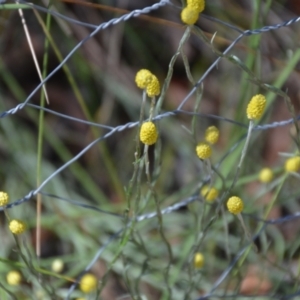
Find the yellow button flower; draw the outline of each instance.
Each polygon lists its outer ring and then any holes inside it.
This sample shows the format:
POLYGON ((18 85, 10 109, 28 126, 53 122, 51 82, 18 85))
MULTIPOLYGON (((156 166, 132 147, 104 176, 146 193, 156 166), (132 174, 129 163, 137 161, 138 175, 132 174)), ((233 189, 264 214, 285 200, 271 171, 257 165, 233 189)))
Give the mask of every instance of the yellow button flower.
POLYGON ((26 226, 24 222, 20 220, 15 220, 17 219, 10 221, 9 226, 10 231, 14 234, 19 235, 17 234, 21 234, 26 230, 26 226))
POLYGON ((205 140, 211 144, 213 144, 217 143, 217 142, 219 138, 219 132, 218 128, 214 126, 211 126, 207 128, 205 132, 205 140))
POLYGON ((146 145, 152 145, 156 143, 158 136, 158 132, 155 124, 154 123, 149 121, 142 124, 140 131, 140 141, 146 145))
POLYGON ((273 171, 269 168, 264 168, 260 171, 259 176, 259 180, 264 183, 270 183, 268 182, 272 181, 273 177, 273 171))
POLYGON ((152 75, 150 81, 146 87, 146 92, 149 97, 153 97, 159 95, 160 93, 160 85, 159 81, 155 75, 152 75))
POLYGON ((64 262, 60 259, 55 259, 52 263, 51 267, 52 271, 56 272, 57 273, 63 272, 62 271, 64 267, 64 262))
POLYGON ((266 100, 265 96, 264 96, 260 94, 253 96, 249 103, 247 107, 247 115, 248 119, 252 120, 253 119, 259 119, 262 115, 264 112, 266 104, 266 100))
POLYGON ((22 276, 21 276, 20 272, 16 271, 10 271, 7 275, 6 277, 7 281, 8 284, 14 286, 16 286, 20 284, 22 280, 22 276))
POLYGON ((198 269, 203 267, 204 263, 204 258, 203 254, 198 252, 199 253, 195 253, 194 258, 194 267, 198 269))
POLYGON ((145 69, 141 69, 141 70, 137 72, 135 79, 135 81, 138 87, 142 89, 145 89, 150 82, 151 82, 152 78, 152 74, 149 70, 145 69))
POLYGON ((292 157, 286 160, 285 165, 285 170, 288 172, 298 172, 300 168, 300 156, 294 156, 296 157, 292 157))
POLYGON ((193 9, 199 13, 200 13, 204 10, 205 6, 205 1, 203 0, 187 0, 187 6, 193 9))
POLYGON ((232 197, 230 197, 227 202, 227 207, 230 213, 231 212, 233 214, 238 214, 242 211, 244 207, 243 202, 240 197, 234 196, 232 197))
POLYGON ((79 286, 81 291, 85 293, 89 293, 97 289, 97 283, 98 281, 94 274, 87 273, 81 278, 79 286))
POLYGON ((211 156, 212 152, 211 147, 206 143, 202 142, 197 145, 196 150, 197 156, 201 159, 207 159, 211 156))
POLYGON ((201 195, 206 201, 211 202, 215 200, 218 196, 219 193, 217 189, 213 187, 210 188, 208 185, 206 185, 202 187, 201 191, 201 195))
POLYGON ((199 12, 196 10, 190 7, 186 7, 182 10, 181 14, 181 18, 182 22, 188 25, 192 25, 196 23, 199 17, 199 12))
POLYGON ((8 204, 9 200, 9 198, 8 194, 2 191, 0 191, 0 206, 4 206, 8 204))

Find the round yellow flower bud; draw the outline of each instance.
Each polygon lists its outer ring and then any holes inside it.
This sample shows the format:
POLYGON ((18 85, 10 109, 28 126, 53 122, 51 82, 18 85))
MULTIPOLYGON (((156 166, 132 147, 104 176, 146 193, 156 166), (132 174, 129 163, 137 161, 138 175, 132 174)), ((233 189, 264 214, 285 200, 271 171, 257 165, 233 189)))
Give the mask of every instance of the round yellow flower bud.
POLYGON ((80 286, 80 290, 85 293, 89 293, 97 289, 97 283, 98 281, 94 274, 87 273, 81 278, 79 288, 80 286))
POLYGON ((294 156, 296 157, 292 157, 286 160, 285 165, 285 170, 288 172, 298 172, 300 168, 300 157, 298 156, 294 156))
POLYGON ((182 10, 181 14, 181 18, 182 22, 188 25, 192 25, 196 23, 199 17, 199 15, 198 11, 190 7, 186 7, 182 10))
POLYGON ((203 254, 198 252, 199 253, 195 253, 194 258, 194 267, 198 269, 203 267, 204 263, 204 258, 203 254))
POLYGON ((234 196, 232 197, 230 197, 227 202, 227 207, 230 213, 231 212, 233 214, 238 214, 242 211, 244 207, 243 202, 240 197, 234 196))
POLYGON ((202 142, 197 145, 196 150, 197 156, 201 159, 207 159, 211 156, 212 152, 211 147, 206 143, 202 142))
POLYGON ((7 193, 0 191, 0 206, 4 206, 8 204, 9 200, 9 197, 7 193))
POLYGON ((37 289, 36 288, 34 295, 35 293, 35 295, 34 299, 41 300, 47 299, 47 296, 45 291, 41 288, 37 289))
POLYGON ((205 1, 203 0, 187 0, 187 6, 193 9, 199 13, 200 13, 204 10, 205 6, 205 1))
POLYGON ((20 220, 15 220, 17 219, 10 221, 9 226, 10 231, 14 234, 19 235, 17 234, 21 234, 26 230, 26 226, 24 222, 20 220))
POLYGON ((219 138, 219 132, 218 128, 214 126, 211 126, 207 128, 205 132, 205 140, 211 144, 213 144, 217 143, 217 142, 219 138))
POLYGON ((273 177, 273 171, 269 168, 264 168, 260 171, 259 176, 259 180, 264 183, 270 183, 268 182, 272 181, 273 177))
POLYGON ((201 195, 206 201, 211 202, 215 200, 217 198, 219 193, 217 189, 213 187, 210 188, 210 187, 206 185, 202 187, 201 191, 201 195))
POLYGON ((253 96, 249 103, 247 107, 247 115, 248 119, 252 120, 253 119, 259 119, 262 115, 265 109, 266 104, 266 100, 265 96, 264 96, 260 94, 253 96))
POLYGON ((22 277, 20 273, 21 272, 15 271, 10 271, 7 275, 6 277, 7 281, 8 284, 14 286, 16 286, 20 284, 22 279, 22 277))
POLYGON ((158 136, 158 132, 156 126, 153 122, 146 122, 142 124, 140 131, 140 141, 146 145, 152 145, 156 143, 158 136))
POLYGON ((152 78, 152 74, 149 70, 145 69, 141 69, 141 70, 137 72, 135 79, 135 81, 138 87, 142 89, 145 89, 150 82, 151 82, 152 78))
POLYGON ((152 74, 150 83, 148 84, 146 88, 146 92, 149 97, 153 97, 159 95, 160 93, 160 84, 156 76, 152 74))
POLYGON ((52 263, 51 267, 52 271, 57 272, 55 273, 59 273, 63 270, 64 266, 64 262, 60 259, 55 259, 52 263))

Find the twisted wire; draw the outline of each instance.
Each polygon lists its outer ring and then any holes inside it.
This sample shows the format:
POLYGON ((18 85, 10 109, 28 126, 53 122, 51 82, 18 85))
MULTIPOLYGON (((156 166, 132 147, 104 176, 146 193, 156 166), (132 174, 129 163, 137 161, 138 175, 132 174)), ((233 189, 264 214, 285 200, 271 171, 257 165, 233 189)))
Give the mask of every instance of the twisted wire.
MULTIPOLYGON (((252 237, 250 242, 237 253, 232 261, 215 282, 209 293, 197 298, 196 300, 201 300, 208 299, 211 297, 226 298, 234 296, 232 295, 215 296, 214 292, 228 276, 238 261, 255 240, 256 240, 265 229, 269 225, 281 224, 289 221, 300 218, 300 211, 285 217, 275 219, 267 220, 262 219, 257 217, 253 215, 243 213, 242 215, 245 216, 250 217, 255 220, 264 223, 261 229, 252 237)), ((272 299, 276 298, 281 299, 289 299, 295 296, 300 294, 300 291, 296 291, 298 292, 292 294, 286 295, 278 295, 266 296, 272 299)), ((256 297, 252 295, 251 297, 256 297)))
MULTIPOLYGON (((198 113, 182 110, 176 110, 164 112, 151 119, 154 121, 158 121, 166 118, 175 116, 179 114, 182 114, 218 120, 233 124, 241 127, 248 128, 248 124, 245 124, 222 116, 210 114, 198 113)), ((39 106, 34 104, 28 103, 27 106, 40 110, 42 110, 50 114, 54 115, 73 121, 92 126, 106 129, 113 130, 117 127, 114 127, 103 124, 87 121, 66 115, 44 107, 39 106)), ((294 119, 292 118, 286 120, 280 121, 275 121, 271 123, 262 125, 255 125, 252 130, 255 131, 265 130, 272 129, 285 126, 290 125, 294 123, 294 119)), ((126 124, 121 126, 118 131, 121 131, 127 129, 126 124)), ((138 125, 138 122, 131 122, 131 128, 132 128, 138 125)), ((300 121, 300 114, 295 118, 300 121)))
MULTIPOLYGON (((284 223, 300 217, 300 211, 293 214, 285 217, 275 219, 265 220, 251 214, 241 214, 245 217, 248 217, 259 222, 263 222, 264 224, 260 231, 251 238, 251 243, 249 243, 242 249, 237 254, 229 265, 223 272, 213 286, 209 293, 196 299, 199 300, 203 300, 215 296, 214 292, 226 278, 228 276, 239 259, 245 252, 248 248, 268 225, 272 225, 284 223)), ((117 238, 118 238, 123 231, 130 226, 133 221, 134 220, 130 220, 125 227, 121 229, 117 232, 109 237, 107 241, 97 252, 89 264, 72 285, 69 290, 67 299, 69 299, 72 292, 76 287, 80 280, 82 276, 90 270, 94 264, 100 257, 103 252, 108 246, 111 243, 117 238)), ((199 200, 199 196, 193 196, 178 202, 165 208, 160 211, 162 215, 168 214, 177 210, 197 200, 199 200)), ((68 199, 50 194, 40 192, 41 194, 61 200, 66 201, 74 205, 75 205, 103 213, 113 215, 119 217, 123 217, 114 213, 102 210, 95 206, 87 205, 68 199)), ((135 221, 140 222, 153 218, 157 216, 157 212, 151 212, 136 217, 135 221)), ((287 299, 293 295, 298 294, 296 293, 289 296, 287 299)), ((225 298, 230 295, 224 295, 225 298)))
POLYGON ((27 195, 21 199, 15 201, 3 207, 0 207, 0 211, 14 207, 28 201, 41 191, 44 186, 53 178, 77 160, 83 155, 90 149, 99 142, 105 139, 110 136, 116 132, 125 130, 127 128, 131 128, 137 125, 139 123, 137 122, 131 122, 124 125, 118 126, 113 129, 102 137, 98 138, 86 146, 86 147, 70 160, 64 164, 54 172, 41 183, 37 189, 33 190, 27 195))
MULTIPOLYGON (((14 114, 18 111, 24 108, 33 96, 43 85, 47 81, 57 72, 82 45, 95 35, 101 30, 108 28, 108 27, 128 20, 133 17, 136 17, 142 14, 146 14, 163 6, 170 4, 170 0, 160 0, 160 2, 156 3, 151 6, 141 9, 133 10, 133 11, 118 18, 114 18, 107 22, 103 23, 97 27, 95 29, 92 33, 78 43, 62 61, 58 66, 43 79, 25 100, 24 102, 18 105, 14 108, 4 112, 0 113, 0 118, 6 117, 7 115, 14 114)), ((252 35, 259 34, 273 30, 276 30, 280 28, 289 26, 299 21, 300 17, 297 17, 282 23, 273 25, 265 26, 259 29, 250 30, 246 30, 235 39, 223 53, 222 55, 226 55, 244 36, 248 36, 252 35)), ((194 86, 189 93, 182 101, 176 110, 180 110, 194 93, 199 86, 207 76, 218 63, 221 60, 222 56, 216 59, 201 77, 194 86)))
POLYGON ((143 14, 147 14, 154 10, 158 9, 168 4, 170 0, 160 0, 160 2, 156 3, 151 6, 140 9, 135 10, 118 18, 114 18, 107 22, 101 24, 91 33, 77 44, 53 71, 50 72, 36 87, 29 95, 24 102, 11 109, 0 114, 0 118, 3 118, 9 115, 17 113, 20 110, 22 110, 35 94, 53 75, 57 73, 68 60, 72 57, 75 52, 91 38, 96 35, 99 31, 103 30, 113 25, 120 24, 118 23, 124 22, 130 19, 130 18, 137 17, 143 14))
MULTIPOLYGON (((67 295, 66 300, 70 299, 71 294, 79 283, 83 275, 88 272, 100 257, 103 252, 114 240, 120 236, 120 235, 125 229, 130 227, 133 221, 134 220, 130 220, 125 227, 121 229, 117 232, 109 237, 109 238, 103 246, 98 249, 98 250, 88 265, 85 269, 78 277, 76 280, 69 289, 67 295)), ((181 201, 166 208, 161 211, 162 214, 167 214, 179 209, 200 198, 198 197, 191 197, 189 198, 181 201)), ((156 217, 154 216, 157 216, 157 212, 154 212, 146 214, 137 217, 135 221, 140 222, 156 217)))
POLYGON ((115 233, 116 234, 111 235, 109 239, 107 240, 103 246, 99 248, 97 252, 91 261, 85 269, 85 270, 81 272, 81 273, 77 278, 75 282, 71 285, 65 298, 67 300, 69 300, 72 293, 75 289, 79 283, 82 276, 88 272, 97 261, 100 257, 103 252, 107 247, 110 243, 120 236, 120 234, 124 231, 123 227, 122 229, 115 233))
POLYGON ((92 122, 83 120, 84 119, 79 119, 71 116, 56 112, 56 111, 40 106, 34 104, 28 103, 27 106, 40 110, 44 111, 50 114, 57 116, 61 118, 68 119, 68 120, 87 125, 97 127, 104 129, 108 129, 112 131, 113 127, 102 124, 92 122))
POLYGON ((97 25, 93 25, 93 24, 82 22, 72 18, 66 16, 50 9, 35 4, 22 0, 17 1, 29 7, 27 8, 37 9, 35 10, 41 11, 64 20, 74 24, 89 28, 93 29, 97 29, 97 25))
MULTIPOLYGON (((31 7, 51 14, 57 17, 62 18, 69 22, 94 29, 92 33, 78 43, 63 60, 31 93, 24 102, 9 110, 1 113, 0 118, 16 113, 27 105, 36 109, 41 109, 47 112, 69 120, 83 123, 92 126, 100 127, 109 130, 109 132, 96 139, 88 145, 74 157, 55 171, 55 172, 45 179, 37 189, 31 191, 21 199, 11 203, 4 207, 0 207, 0 211, 14 207, 30 200, 39 193, 89 209, 97 210, 102 213, 114 215, 121 218, 123 216, 97 208, 93 206, 84 204, 71 200, 42 192, 42 190, 48 182, 78 159, 96 144, 118 132, 133 128, 137 126, 140 122, 132 122, 114 127, 85 121, 58 113, 52 110, 28 103, 33 96, 43 85, 47 81, 63 66, 74 53, 78 49, 89 39, 96 35, 99 31, 138 16, 142 14, 146 14, 165 5, 170 4, 169 0, 162 0, 158 3, 140 10, 135 10, 118 18, 113 19, 98 26, 78 21, 67 17, 39 6, 21 0, 20 2, 26 4, 31 7)), ((152 119, 156 121, 181 114, 186 114, 195 115, 201 117, 214 118, 223 121, 230 122, 236 125, 247 128, 249 126, 220 116, 188 112, 182 109, 188 100, 198 87, 217 64, 222 57, 219 57, 207 70, 199 80, 190 92, 182 101, 176 110, 162 113, 152 119)), ((289 26, 300 21, 300 16, 280 24, 265 26, 259 29, 242 31, 229 24, 221 23, 241 33, 229 46, 222 54, 225 55, 245 36, 259 34, 289 26)), ((213 293, 228 276, 241 256, 245 253, 251 243, 242 248, 238 253, 230 264, 219 277, 215 282, 210 292, 196 300, 207 299, 218 296, 213 293)), ((118 238, 123 231, 130 225, 133 220, 130 220, 128 224, 109 238, 107 242, 98 250, 89 264, 75 282, 70 288, 66 299, 68 299, 78 283, 80 279, 95 263, 110 243, 118 238)), ((270 220, 265 220, 249 214, 242 214, 247 217, 250 217, 259 222, 263 222, 264 224, 260 231, 251 238, 253 242, 267 226, 286 222, 300 217, 300 211, 293 214, 282 218, 270 220)), ((171 213, 199 199, 199 196, 192 196, 169 206, 161 210, 162 215, 171 213)), ((291 124, 295 121, 292 118, 287 120, 275 122, 268 124, 254 126, 253 130, 266 130, 291 124)), ((136 217, 136 222, 141 222, 153 218, 157 216, 157 212, 150 212, 136 217)), ((296 293, 279 298, 286 299, 299 295, 299 290, 296 293)), ((235 297, 231 295, 224 295, 219 298, 224 298, 235 297)), ((214 18, 207 18, 215 21, 214 18)), ((300 120, 299 115, 296 120, 300 120)), ((278 296, 273 295, 274 298, 278 296)))
POLYGON ((219 56, 211 65, 206 71, 200 78, 192 89, 177 108, 179 110, 183 107, 190 98, 196 91, 197 89, 207 76, 209 74, 222 58, 224 56, 229 53, 232 48, 245 36, 249 36, 253 35, 260 34, 270 31, 280 29, 278 28, 286 27, 298 22, 300 19, 300 17, 295 17, 295 18, 279 24, 265 26, 261 28, 252 30, 246 30, 237 37, 227 48, 222 54, 222 56, 219 56))
MULTIPOLYGON (((0 207, 0 211, 14 207, 28 201, 41 191, 44 186, 53 178, 58 174, 64 170, 69 166, 76 161, 95 145, 99 142, 104 140, 109 137, 118 132, 121 132, 127 129, 131 129, 137 126, 140 122, 129 122, 129 123, 122 125, 117 126, 113 128, 108 126, 104 128, 111 130, 104 135, 98 138, 89 144, 81 151, 75 156, 59 168, 43 181, 38 188, 29 192, 26 196, 11 203, 4 207, 0 207)), ((288 119, 290 120, 279 122, 275 122, 271 124, 256 126, 253 130, 264 130, 280 126, 284 126, 289 124, 293 122, 293 119, 288 119)), ((180 112, 184 113, 193 114, 193 113, 176 110, 163 113, 152 119, 155 120, 160 120, 167 117, 174 116, 180 112)), ((237 146, 237 144, 235 144, 232 149, 232 151, 228 151, 227 155, 217 164, 217 168, 221 163, 237 146)), ((236 123, 237 122, 218 116, 213 116, 220 119, 236 123)), ((238 143, 242 141, 246 136, 243 136, 238 143)), ((203 116, 203 114, 194 114, 196 115, 203 116)), ((239 123, 240 126, 247 126, 239 123)), ((45 109, 46 112, 49 109, 45 109)), ((55 113, 52 110, 51 113, 55 113)), ((299 115, 297 119, 300 119, 299 115)), ((99 126, 105 126, 104 124, 99 126)), ((30 105, 34 107, 34 105, 30 105)))
MULTIPOLYGON (((264 224, 260 230, 252 237, 250 242, 240 250, 234 258, 229 265, 223 272, 215 282, 210 292, 196 299, 197 300, 201 300, 208 299, 215 296, 214 292, 227 277, 230 273, 238 261, 245 252, 251 245, 259 236, 265 229, 269 225, 273 225, 287 222, 300 217, 300 212, 296 212, 295 214, 285 217, 274 219, 268 220, 260 219, 253 215, 243 213, 242 215, 248 217, 252 218, 259 222, 263 222, 264 224)), ((98 250, 89 264, 85 269, 79 276, 74 284, 70 287, 67 298, 68 300, 72 292, 76 287, 79 282, 81 277, 90 270, 95 263, 100 257, 104 250, 117 238, 118 238, 123 231, 130 226, 133 220, 130 220, 126 226, 114 234, 110 236, 106 243, 98 250)), ((170 213, 179 209, 197 200, 199 200, 199 196, 193 196, 171 205, 166 208, 161 210, 162 215, 170 213)), ((157 216, 157 212, 153 212, 145 214, 136 217, 136 221, 141 222, 153 218, 157 216)), ((299 292, 289 295, 287 299, 293 295, 297 295, 299 292)), ((224 295, 224 299, 230 297, 230 295, 224 295)))

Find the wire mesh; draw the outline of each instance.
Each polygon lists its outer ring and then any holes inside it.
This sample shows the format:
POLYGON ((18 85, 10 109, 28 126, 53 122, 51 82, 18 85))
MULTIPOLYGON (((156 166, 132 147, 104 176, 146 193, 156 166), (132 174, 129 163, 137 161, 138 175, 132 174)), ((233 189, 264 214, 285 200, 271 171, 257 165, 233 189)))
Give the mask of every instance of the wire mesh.
MULTIPOLYGON (((23 269, 31 286, 25 288, 27 296, 37 290, 43 290, 42 299, 69 299, 83 295, 77 290, 84 275, 90 271, 98 275, 97 289, 91 294, 89 299, 187 299, 289 299, 299 297, 299 263, 296 257, 299 248, 297 238, 288 240, 281 231, 281 224, 292 224, 299 219, 297 182, 300 178, 297 172, 285 173, 277 158, 274 172, 279 176, 271 183, 253 188, 256 194, 244 191, 244 187, 257 179, 262 150, 254 147, 272 130, 292 125, 296 128, 290 140, 296 143, 285 156, 298 156, 297 105, 292 102, 289 90, 283 87, 299 61, 297 49, 293 50, 289 60, 293 62, 273 78, 264 79, 259 73, 267 74, 266 70, 260 70, 263 61, 256 57, 258 64, 255 68, 241 55, 239 45, 248 45, 245 40, 253 36, 261 36, 287 28, 298 32, 296 26, 300 16, 268 26, 267 12, 272 12, 272 7, 260 0, 256 13, 263 23, 260 28, 244 29, 220 18, 202 14, 200 25, 186 26, 180 24, 181 3, 162 0, 141 9, 132 9, 118 17, 112 17, 106 22, 94 24, 79 20, 75 15, 58 3, 39 5, 23 1, 13 3, 1 2, 0 11, 23 9, 27 19, 26 11, 41 12, 58 20, 92 31, 84 31, 85 36, 79 40, 51 71, 46 73, 42 80, 14 107, 3 110, 0 116, 4 126, 12 126, 4 120, 19 116, 24 118, 24 111, 39 111, 33 117, 37 123, 42 114, 98 130, 94 132, 83 147, 76 145, 69 155, 65 155, 62 163, 48 166, 46 160, 41 167, 45 169, 37 185, 30 179, 26 187, 12 186, 2 173, 3 187, 11 196, 10 204, 0 207, 6 217, 19 207, 18 215, 23 219, 32 218, 34 206, 28 207, 38 196, 42 197, 45 212, 41 212, 42 227, 49 228, 59 221, 55 232, 64 231, 59 227, 70 226, 65 234, 74 235, 74 249, 62 251, 73 254, 65 275, 53 275, 49 269, 49 260, 36 256, 27 239, 15 241, 21 265, 15 264, 23 269), (140 120, 137 113, 132 113, 134 121, 116 124, 114 119, 102 124, 91 118, 88 112, 79 117, 50 108, 53 97, 49 97, 49 107, 34 103, 44 87, 49 88, 53 77, 66 67, 84 45, 110 28, 159 11, 177 16, 177 23, 183 31, 177 50, 171 56, 160 93, 155 105, 139 100, 138 105, 124 99, 128 111, 141 107, 140 120), (86 175, 80 166, 88 153, 105 142, 113 149, 109 142, 113 137, 112 143, 120 140, 120 133, 126 140, 122 146, 131 145, 128 151, 118 148, 114 164, 124 188, 115 193, 124 197, 117 202, 121 209, 104 201, 105 187, 90 186, 92 179, 88 178, 81 186, 90 188, 90 192, 77 193, 77 185, 86 175), (243 77, 240 105, 230 102, 230 95, 224 94, 222 101, 236 105, 237 114, 216 114, 200 111, 200 104, 209 86, 209 76, 218 78, 226 68, 230 70, 226 76, 237 78, 235 72, 243 77), (199 161, 194 150, 206 124, 212 123, 229 132, 228 126, 234 127, 229 135, 230 141, 222 141, 222 149, 217 150, 216 159, 199 161), (178 177, 182 180, 179 189, 172 187, 172 192, 162 189, 176 173, 164 172, 163 148, 174 138, 174 145, 182 148, 181 155, 194 153, 189 166, 179 165, 180 172, 192 174, 178 177), (191 87, 172 110, 163 104, 171 87, 178 57, 182 57, 182 64, 191 87), (244 113, 250 94, 265 93, 267 100, 267 111, 262 119, 250 129, 244 113), (196 41, 209 49, 212 61, 202 72, 191 70, 185 46, 196 41), (148 120, 154 121, 163 134, 155 146, 142 148, 138 139, 141 123, 148 120), (240 219, 226 211, 226 202, 229 196, 239 193, 244 200, 247 209, 240 219), (208 29, 208 24, 215 24, 228 42, 227 30, 232 30, 239 34, 227 47, 216 47, 215 42, 219 37, 219 33, 208 35, 201 25, 208 29), (276 103, 274 99, 283 99, 290 116, 282 120, 269 120, 276 103), (220 195, 214 203, 208 203, 199 192, 205 184, 212 186, 217 182, 220 195), (113 276, 114 273, 122 283, 118 294, 106 296, 104 290, 113 276), (117 159, 129 160, 125 154, 131 153, 132 163, 131 167, 132 179, 126 174, 123 182, 122 168, 117 159), (199 271, 194 265, 194 254, 200 252, 204 254, 206 264, 199 271), (276 202, 287 210, 284 215, 269 217, 276 202), (81 221, 79 214, 83 214, 83 229, 71 224, 76 218, 81 221), (77 169, 63 176, 77 162, 77 169), (85 243, 85 234, 91 247, 77 245, 85 243), (154 111, 154 116, 144 115, 144 111, 154 111), (75 262, 84 257, 78 268, 74 267, 75 262), (290 198, 288 209, 282 199, 290 198), (105 269, 99 266, 100 261, 106 262, 105 269), (69 217, 55 219, 60 213, 69 217), (267 203, 258 203, 267 195, 267 203), (54 219, 43 216, 50 213, 54 219), (84 249, 89 249, 88 255, 83 253, 84 249), (103 221, 98 222, 98 212, 103 221), (260 8, 266 14, 261 17, 260 8), (190 129, 187 121, 192 120, 190 129), (14 197, 24 191, 19 198, 14 197), (248 90, 245 84, 252 85, 248 90), (250 238, 246 237, 249 229, 250 238), (250 145, 246 146, 249 137, 250 145)), ((31 164, 33 159, 26 151, 19 159, 25 167, 24 161, 31 164)), ((0 284, 4 294, 13 298, 17 290, 10 291, 4 284, 0 284)), ((8 71, 1 61, 1 78, 8 87, 9 79, 2 74, 8 71)), ((262 51, 259 40, 250 51, 258 55, 262 51)), ((213 1, 206 4, 211 12, 218 5, 213 1)), ((9 139, 22 139, 16 130, 9 139)), ((20 143, 10 150, 22 153, 20 143)), ((36 222, 28 220, 29 226, 35 230, 36 222)), ((33 131, 37 137, 41 123, 33 131)), ((6 253, 1 253, 3 262, 7 259, 6 253)), ((106 4, 99 7, 105 9, 112 7, 106 4)), ((3 98, 8 96, 3 86, 3 98)), ((276 36, 271 34, 270 40, 276 40, 276 36)), ((126 90, 119 95, 125 98, 126 90)), ((180 165, 180 158, 173 159, 180 165)), ((171 149, 164 159, 173 153, 171 149)), ((5 223, 2 230, 8 232, 5 223)), ((108 84, 109 78, 101 81, 108 84)), ((106 158, 103 148, 100 152, 106 158)))

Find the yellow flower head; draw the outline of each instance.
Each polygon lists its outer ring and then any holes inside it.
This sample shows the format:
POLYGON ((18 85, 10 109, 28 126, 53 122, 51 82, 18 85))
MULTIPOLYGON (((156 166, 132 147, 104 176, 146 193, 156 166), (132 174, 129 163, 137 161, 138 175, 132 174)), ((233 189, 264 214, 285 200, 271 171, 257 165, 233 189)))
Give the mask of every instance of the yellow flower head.
POLYGON ((85 293, 89 293, 97 289, 97 283, 98 281, 94 274, 87 273, 81 278, 79 286, 81 291, 85 293))
POLYGON ((202 142, 197 145, 196 150, 197 156, 201 159, 207 159, 211 156, 212 152, 211 148, 207 143, 203 142, 202 142))
POLYGON ((218 196, 219 193, 217 189, 213 187, 210 188, 208 185, 206 185, 202 187, 201 191, 201 195, 206 201, 211 202, 215 200, 218 196))
POLYGON ((52 263, 51 267, 52 271, 57 272, 55 273, 59 273, 63 270, 64 266, 64 262, 60 259, 55 259, 52 263))
POLYGON ((294 156, 296 157, 292 157, 286 160, 285 165, 285 171, 288 172, 298 172, 300 168, 300 156, 294 156))
POLYGON ((219 138, 219 132, 218 128, 214 126, 211 126, 207 128, 205 132, 205 139, 208 143, 213 144, 217 143, 217 142, 219 138))
POLYGON ((203 267, 204 263, 204 258, 203 254, 198 252, 199 253, 195 253, 194 258, 194 267, 198 269, 203 267))
POLYGON ((4 206, 8 204, 9 200, 9 197, 7 193, 0 191, 0 206, 4 206))
POLYGON ((203 0, 187 0, 187 6, 193 9, 199 13, 200 13, 204 10, 205 6, 205 1, 203 0))
POLYGON ((149 70, 145 69, 141 69, 141 70, 137 72, 135 79, 135 81, 138 87, 142 89, 145 89, 150 82, 151 82, 152 78, 152 74, 149 70))
POLYGON ((195 24, 199 17, 199 12, 196 10, 188 6, 184 8, 181 13, 181 18, 182 22, 188 25, 192 25, 195 24))
POLYGON ((260 171, 259 176, 259 180, 264 183, 270 183, 268 182, 272 181, 273 177, 273 171, 269 168, 264 168, 260 171))
POLYGON ((247 115, 248 119, 252 120, 253 119, 259 119, 262 115, 265 109, 266 104, 266 100, 265 96, 264 96, 260 94, 253 96, 249 103, 247 107, 247 115))
POLYGON ((230 197, 227 202, 227 207, 230 213, 231 212, 233 214, 238 214, 242 211, 244 207, 243 202, 240 197, 234 196, 232 197, 230 197))
POLYGON ((17 234, 21 234, 26 230, 26 226, 24 222, 20 220, 15 220, 17 219, 10 221, 9 226, 10 231, 14 234, 19 235, 17 234))
POLYGON ((155 75, 152 75, 150 81, 146 87, 146 92, 149 97, 153 97, 159 95, 160 93, 160 85, 159 81, 155 75))
POLYGON ((10 271, 7 275, 6 277, 7 281, 8 284, 14 286, 19 285, 21 283, 22 277, 20 273, 21 272, 15 271, 10 271))
POLYGON ((142 124, 140 131, 140 141, 146 145, 152 145, 156 143, 158 136, 158 132, 155 124, 154 123, 149 121, 142 124))

